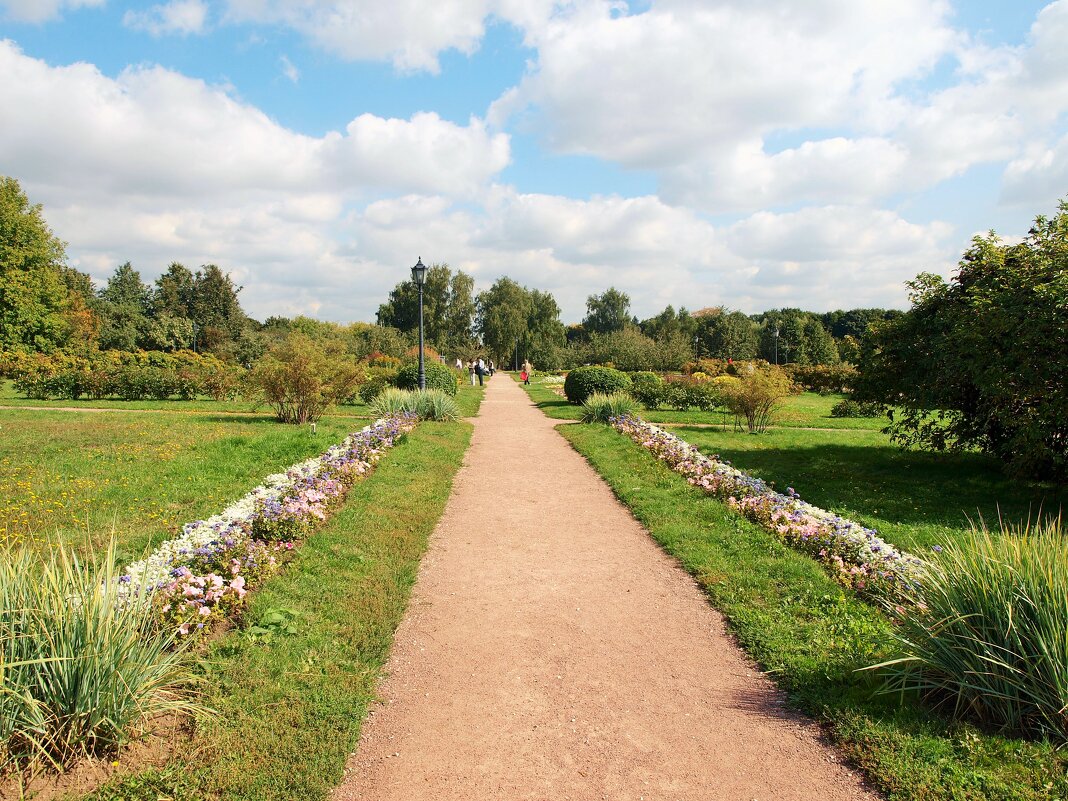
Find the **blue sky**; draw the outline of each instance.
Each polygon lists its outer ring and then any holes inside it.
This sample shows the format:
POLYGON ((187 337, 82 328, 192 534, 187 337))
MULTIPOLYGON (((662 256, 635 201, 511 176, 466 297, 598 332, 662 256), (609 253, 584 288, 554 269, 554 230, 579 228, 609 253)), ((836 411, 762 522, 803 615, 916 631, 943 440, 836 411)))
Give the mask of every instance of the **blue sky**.
POLYGON ((828 0, 802 4, 785 0, 655 0, 647 2, 476 0, 371 2, 367 0, 0 0, 0 174, 16 176, 68 246, 69 260, 101 282, 126 259, 151 281, 172 261, 219 264, 245 286, 241 300, 252 316, 307 314, 337 321, 368 319, 416 257, 467 270, 482 289, 502 274, 555 294, 568 322, 581 318, 587 296, 613 285, 629 293, 637 316, 650 316, 669 304, 694 308, 721 304, 751 312, 786 305, 816 309, 908 305, 904 283, 923 270, 949 274, 972 235, 993 228, 1006 237, 1022 236, 1035 214, 1052 212, 1068 191, 1068 1, 828 0))

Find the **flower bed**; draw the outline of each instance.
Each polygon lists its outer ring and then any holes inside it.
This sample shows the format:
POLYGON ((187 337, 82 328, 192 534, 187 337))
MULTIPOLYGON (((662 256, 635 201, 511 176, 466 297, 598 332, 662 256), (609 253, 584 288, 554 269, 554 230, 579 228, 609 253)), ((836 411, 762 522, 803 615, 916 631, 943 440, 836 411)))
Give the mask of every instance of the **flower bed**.
POLYGON ((183 636, 203 629, 213 620, 233 613, 242 603, 248 591, 277 569, 279 554, 294 549, 294 541, 305 537, 338 507, 353 484, 372 470, 382 454, 416 426, 416 417, 401 415, 377 421, 319 455, 289 468, 285 473, 275 474, 216 516, 187 524, 179 536, 165 542, 144 560, 129 565, 118 580, 125 599, 143 598, 157 607, 162 625, 175 628, 183 636))
POLYGON ((612 418, 611 425, 687 478, 690 483, 723 500, 734 510, 775 533, 788 544, 813 556, 823 563, 838 581, 875 600, 896 604, 901 601, 903 591, 915 586, 921 574, 922 561, 882 541, 875 531, 802 501, 791 487, 783 495, 762 480, 751 476, 718 459, 708 457, 676 436, 633 416, 612 418))

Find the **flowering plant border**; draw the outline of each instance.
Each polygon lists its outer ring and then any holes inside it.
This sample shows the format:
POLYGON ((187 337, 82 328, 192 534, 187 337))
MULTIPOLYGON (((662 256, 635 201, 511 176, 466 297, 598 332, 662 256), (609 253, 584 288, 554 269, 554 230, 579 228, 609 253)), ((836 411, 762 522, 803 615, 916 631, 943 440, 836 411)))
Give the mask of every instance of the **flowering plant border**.
POLYGON ((626 415, 610 419, 610 425, 686 478, 689 483, 722 500, 732 509, 777 535, 787 544, 814 557, 822 563, 837 581, 874 600, 895 605, 904 600, 906 591, 916 587, 922 575, 923 562, 915 556, 897 549, 880 538, 874 530, 803 501, 792 488, 781 494, 762 480, 749 475, 724 461, 706 456, 678 437, 637 417, 626 415))
POLYGON ((295 548, 294 540, 305 538, 339 506, 355 482, 371 472, 383 454, 414 428, 419 419, 408 413, 381 419, 350 435, 320 455, 291 466, 285 472, 268 476, 262 483, 219 514, 184 525, 181 535, 164 542, 145 559, 130 564, 118 579, 122 598, 144 600, 156 606, 161 624, 185 635, 205 629, 213 620, 233 614, 243 603, 247 593, 278 568, 278 555, 295 548))

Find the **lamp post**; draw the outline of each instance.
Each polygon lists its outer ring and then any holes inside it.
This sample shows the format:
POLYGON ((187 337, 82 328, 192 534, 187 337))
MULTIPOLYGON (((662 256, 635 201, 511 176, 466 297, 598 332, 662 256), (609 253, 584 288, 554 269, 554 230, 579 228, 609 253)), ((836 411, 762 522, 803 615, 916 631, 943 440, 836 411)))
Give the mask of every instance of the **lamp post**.
POLYGON ((426 390, 426 383, 424 357, 424 335, 423 312, 423 292, 427 268, 421 261, 421 256, 411 269, 412 279, 418 289, 419 307, 419 342, 418 365, 418 383, 420 390, 426 390))
POLYGON ((699 335, 695 334, 694 339, 694 346, 695 362, 699 360, 699 335))
POLYGON ((774 356, 775 364, 778 365, 778 344, 780 333, 779 327, 777 325, 774 331, 775 349, 775 354, 774 356))

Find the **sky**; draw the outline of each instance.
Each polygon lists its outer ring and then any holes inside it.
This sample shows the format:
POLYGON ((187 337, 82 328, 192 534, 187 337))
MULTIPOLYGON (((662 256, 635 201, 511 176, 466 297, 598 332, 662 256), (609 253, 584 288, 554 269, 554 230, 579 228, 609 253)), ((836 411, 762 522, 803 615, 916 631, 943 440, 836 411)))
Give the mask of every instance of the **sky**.
POLYGON ((101 283, 126 260, 151 282, 173 262, 218 265, 244 287, 239 298, 251 317, 306 315, 341 322, 368 320, 417 259, 466 271, 482 290, 504 275, 555 295, 566 323, 582 319, 587 297, 613 286, 629 294, 636 317, 651 317, 669 304, 694 309, 722 305, 749 313, 787 306, 819 311, 859 307, 908 308, 907 282, 923 271, 950 276, 972 237, 993 229, 1010 242, 1025 235, 1036 214, 1053 214, 1068 188, 1068 3, 1017 0, 363 0, 0 0, 0 174, 16 178, 67 246, 69 262, 101 283))

